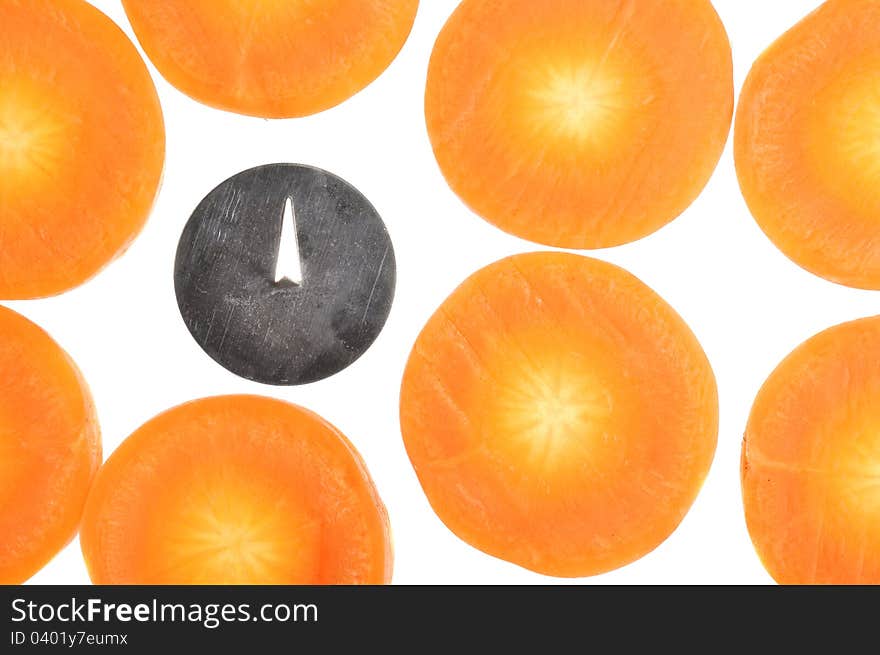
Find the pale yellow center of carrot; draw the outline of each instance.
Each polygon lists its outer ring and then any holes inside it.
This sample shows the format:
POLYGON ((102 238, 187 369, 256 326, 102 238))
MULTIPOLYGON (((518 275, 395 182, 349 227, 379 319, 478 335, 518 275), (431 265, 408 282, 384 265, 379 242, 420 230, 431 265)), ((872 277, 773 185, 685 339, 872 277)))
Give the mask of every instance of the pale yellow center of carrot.
POLYGON ((876 68, 877 64, 865 65, 865 72, 844 77, 827 86, 812 104, 816 108, 812 126, 810 149, 813 160, 823 179, 837 188, 843 198, 871 214, 880 211, 880 74, 876 68))
POLYGON ((169 519, 169 531, 162 545, 162 559, 175 579, 182 579, 193 583, 222 584, 271 584, 294 579, 307 584, 317 572, 318 560, 319 526, 298 509, 290 506, 281 493, 274 499, 241 479, 216 479, 186 498, 169 519))
POLYGON ((856 88, 849 98, 845 100, 840 116, 841 140, 840 146, 851 159, 856 167, 873 180, 880 182, 880 72, 870 80, 856 88))
POLYGON ((603 70, 599 64, 577 66, 563 65, 549 66, 540 73, 535 74, 536 78, 527 93, 531 106, 529 110, 535 122, 542 130, 579 141, 598 142, 603 140, 617 116, 626 106, 626 96, 620 78, 603 70))
POLYGON ((839 452, 829 454, 827 468, 831 470, 835 485, 850 509, 856 513, 880 517, 880 435, 880 425, 876 411, 872 409, 867 412, 858 412, 851 422, 857 424, 851 427, 851 439, 847 441, 846 448, 839 452))
POLYGON ((65 125, 53 115, 52 111, 37 99, 24 92, 18 94, 14 88, 5 93, 0 93, 0 174, 10 182, 10 177, 24 177, 42 174, 51 175, 58 160, 59 149, 63 144, 65 125))
POLYGON ((592 446, 601 435, 612 410, 612 400, 601 381, 588 371, 580 369, 577 365, 560 361, 550 362, 544 361, 522 364, 498 391, 494 413, 493 429, 498 431, 494 442, 523 460, 543 468, 556 468, 588 458, 592 446))

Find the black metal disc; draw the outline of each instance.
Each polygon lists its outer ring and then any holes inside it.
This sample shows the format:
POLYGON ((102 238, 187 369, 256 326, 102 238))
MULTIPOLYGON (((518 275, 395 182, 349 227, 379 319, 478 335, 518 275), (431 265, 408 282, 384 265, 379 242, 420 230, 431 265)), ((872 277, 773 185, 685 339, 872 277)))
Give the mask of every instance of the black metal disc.
POLYGON ((274 385, 305 384, 329 377, 350 365, 370 347, 384 326, 392 304, 397 274, 393 247, 383 221, 369 201, 351 185, 326 171, 301 165, 273 164, 244 171, 221 184, 200 203, 185 227, 177 251, 175 266, 175 290, 182 317, 198 344, 223 367, 247 379, 274 385), (293 209, 302 280, 298 284, 286 278, 275 282, 285 209, 289 202, 293 209))

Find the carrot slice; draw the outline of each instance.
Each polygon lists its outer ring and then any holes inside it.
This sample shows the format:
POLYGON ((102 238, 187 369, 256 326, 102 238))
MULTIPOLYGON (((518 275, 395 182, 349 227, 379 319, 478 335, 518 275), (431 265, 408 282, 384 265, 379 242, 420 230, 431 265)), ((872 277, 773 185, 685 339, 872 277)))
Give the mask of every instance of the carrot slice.
POLYGON ((194 401, 165 412, 142 426, 113 453, 99 474, 84 511, 81 545, 92 580, 97 584, 381 584, 390 581, 392 560, 387 515, 366 469, 355 449, 335 428, 310 411, 276 400, 253 396, 225 396, 194 401))
POLYGON ((808 340, 786 358, 763 385, 751 410, 742 450, 742 488, 748 529, 763 563, 774 579, 783 584, 880 584, 880 420, 880 316, 836 326, 808 340))
POLYGON ((370 84, 391 64, 409 35, 419 5, 417 0, 188 0, 123 0, 123 4, 141 45, 164 77, 182 92, 203 103, 228 111, 268 118, 300 117, 323 111, 341 103, 370 84))
POLYGON ((713 372, 697 340, 680 317, 660 297, 626 271, 609 264, 571 254, 537 253, 505 259, 474 274, 440 307, 419 336, 406 368, 401 393, 401 427, 406 448, 429 501, 442 521, 462 539, 489 554, 547 575, 575 577, 602 573, 630 563, 654 549, 676 528, 697 496, 713 458, 718 430, 718 399, 713 372))
POLYGON ((776 41, 755 63, 743 88, 735 129, 735 158, 741 188, 750 210, 763 231, 787 257, 808 271, 832 281, 858 288, 880 289, 880 75, 880 4, 874 0, 830 0, 776 41))
POLYGON ((101 444, 97 417, 88 387, 68 355, 40 328, 12 310, 0 306, 0 378, 3 382, 3 392, 0 396, 0 584, 16 584, 24 582, 39 570, 75 536, 89 487, 101 461, 101 444))
POLYGON ((708 0, 515 0, 506 2, 464 0, 443 29, 431 57, 425 105, 428 130, 437 160, 452 189, 479 215, 509 233, 548 245, 577 248, 609 247, 636 240, 661 228, 685 210, 699 194, 717 165, 728 135, 733 111, 732 59, 729 42, 722 23, 708 0))
POLYGON ((154 84, 134 46, 113 22, 84 0, 4 0, 0 5, 0 231, 0 299, 22 299, 55 295, 85 282, 125 250, 144 225, 158 188, 164 163, 164 123, 154 84))

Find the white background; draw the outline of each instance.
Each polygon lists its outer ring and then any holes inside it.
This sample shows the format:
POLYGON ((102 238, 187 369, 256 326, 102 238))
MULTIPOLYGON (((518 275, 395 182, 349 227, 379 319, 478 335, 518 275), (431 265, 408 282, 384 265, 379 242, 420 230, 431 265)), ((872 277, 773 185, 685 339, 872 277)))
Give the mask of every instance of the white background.
MULTIPOLYGON (((231 393, 258 393, 285 399, 317 411, 340 428, 362 453, 389 511, 395 540, 395 583, 545 583, 556 582, 482 554, 456 538, 431 512, 403 449, 396 415, 399 383, 407 354, 420 328, 439 303, 469 274, 498 258, 539 248, 502 233, 474 215, 449 191, 432 156, 424 125, 422 100, 428 59, 435 39, 457 0, 423 0, 410 40, 387 72, 364 92, 340 106, 312 118, 273 122, 236 116, 200 106, 171 87, 151 67, 166 113, 168 154, 163 186, 148 226, 128 252, 90 283, 58 298, 9 304, 47 329, 76 360, 92 387, 102 424, 105 456, 144 421, 172 406, 202 396, 231 393), (269 162, 299 162, 326 168, 355 184, 380 209, 394 240, 398 262, 398 293, 386 330, 362 359, 336 377, 302 388, 272 388, 241 380, 217 365, 197 347, 178 314, 171 277, 179 233, 198 201, 219 182, 244 169, 269 162)), ((621 570, 577 583, 771 583, 755 555, 745 527, 740 497, 739 458, 741 436, 754 393, 781 358, 808 336, 839 322, 877 313, 880 295, 838 287, 802 271, 776 250, 754 224, 739 193, 729 146, 713 179, 697 202, 677 221, 642 242, 592 254, 624 266, 648 283, 676 308, 699 336, 717 373, 721 402, 721 427, 716 458, 704 490, 679 530, 652 554, 621 570)), ((715 5, 731 35, 738 91, 750 65, 766 46, 820 3, 816 0, 715 0, 715 5)), ((75 542, 32 579, 37 583, 88 583, 78 546, 75 542)), ((119 1, 98 0, 94 3, 133 36, 119 1)))

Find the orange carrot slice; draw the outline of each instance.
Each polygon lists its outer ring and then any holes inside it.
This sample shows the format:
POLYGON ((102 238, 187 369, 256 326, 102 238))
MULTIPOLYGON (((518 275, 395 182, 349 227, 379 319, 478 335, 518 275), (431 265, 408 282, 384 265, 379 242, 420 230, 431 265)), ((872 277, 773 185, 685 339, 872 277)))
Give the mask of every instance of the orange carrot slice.
POLYGON ((365 467, 352 445, 332 426, 313 413, 281 401, 253 396, 226 396, 195 401, 163 413, 140 428, 115 451, 100 472, 88 500, 83 519, 81 545, 92 580, 98 584, 381 584, 390 581, 392 560, 387 515, 365 467))
POLYGON ((760 390, 749 417, 742 452, 742 487, 748 530, 766 569, 782 584, 880 584, 880 429, 880 316, 836 326, 803 343, 779 365, 760 390))
POLYGON ((164 123, 155 87, 136 49, 115 24, 84 0, 4 0, 0 5, 0 267, 0 299, 22 299, 55 295, 85 282, 125 250, 144 225, 158 189, 164 162, 164 123))
POLYGON ((735 135, 736 165, 742 192, 759 226, 783 253, 806 270, 832 281, 859 288, 880 289, 880 81, 880 4, 874 0, 830 0, 775 42, 755 63, 745 83, 738 108, 735 135))
POLYGON ((714 454, 718 425, 718 403, 714 375, 701 347, 683 320, 657 295, 629 273, 610 264, 570 254, 540 253, 507 258, 476 273, 450 296, 420 334, 406 368, 401 393, 401 427, 406 448, 429 501, 442 521, 462 539, 487 553, 544 574, 571 577, 599 574, 630 563, 652 550, 674 531, 698 494, 714 454))
POLYGON ((299 117, 323 111, 341 103, 370 84, 391 64, 408 37, 419 5, 417 0, 182 0, 123 0, 123 4, 141 45, 164 77, 182 92, 203 103, 228 111, 269 118, 299 117))
POLYGON ((94 406, 87 386, 75 365, 64 351, 39 327, 7 308, 0 307, 0 378, 3 382, 3 392, 0 396, 0 584, 16 584, 24 582, 39 570, 75 536, 89 487, 101 461, 100 433, 94 406))
POLYGON ((725 145, 733 112, 732 60, 729 42, 722 23, 708 0, 516 0, 504 1, 464 0, 443 29, 431 57, 425 105, 428 130, 437 160, 452 189, 479 215, 509 233, 548 245, 577 248, 601 248, 637 240, 661 228, 685 210, 708 182, 725 145))

